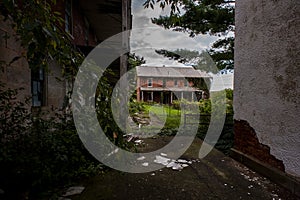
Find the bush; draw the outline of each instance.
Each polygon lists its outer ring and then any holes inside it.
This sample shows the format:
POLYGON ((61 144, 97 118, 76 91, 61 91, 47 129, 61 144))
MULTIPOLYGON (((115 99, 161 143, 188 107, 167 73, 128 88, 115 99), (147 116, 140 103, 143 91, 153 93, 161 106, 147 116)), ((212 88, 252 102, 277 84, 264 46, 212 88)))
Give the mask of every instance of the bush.
POLYGON ((129 103, 129 113, 132 115, 136 113, 144 112, 145 110, 145 103, 143 102, 138 102, 135 100, 131 101, 129 103))
POLYGON ((0 88, 0 113, 1 117, 0 130, 0 188, 4 189, 6 195, 14 195, 7 198, 21 198, 16 194, 26 192, 31 196, 52 186, 58 187, 59 185, 63 185, 81 177, 90 175, 97 172, 99 167, 97 163, 84 148, 78 136, 71 116, 63 113, 58 114, 54 117, 47 119, 43 114, 39 113, 33 116, 29 111, 30 106, 25 103, 15 100, 19 90, 5 89, 1 83, 0 88))

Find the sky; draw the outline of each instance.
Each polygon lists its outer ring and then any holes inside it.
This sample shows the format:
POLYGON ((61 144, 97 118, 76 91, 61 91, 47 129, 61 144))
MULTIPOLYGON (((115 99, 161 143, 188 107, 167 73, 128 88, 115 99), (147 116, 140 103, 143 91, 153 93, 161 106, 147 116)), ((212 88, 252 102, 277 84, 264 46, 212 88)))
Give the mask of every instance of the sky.
MULTIPOLYGON (((132 0, 132 7, 133 21, 132 30, 130 38, 130 44, 131 52, 142 57, 146 60, 146 65, 159 66, 184 66, 184 65, 173 60, 169 60, 169 59, 155 53, 155 49, 165 49, 169 50, 184 49, 201 51, 209 49, 214 42, 219 38, 215 36, 205 35, 199 35, 193 38, 189 37, 187 33, 177 32, 169 30, 154 24, 151 22, 151 18, 167 15, 170 10, 169 8, 161 9, 158 4, 154 6, 154 10, 150 8, 144 10, 143 4, 145 0, 132 0)), ((224 77, 222 83, 217 81, 214 85, 213 90, 219 90, 219 89, 223 83, 226 88, 233 88, 233 73, 228 72, 226 75, 220 75, 224 77)))
POLYGON ((162 10, 157 4, 153 10, 149 8, 144 10, 143 6, 144 0, 133 0, 132 3, 133 25, 130 41, 131 41, 131 50, 137 54, 144 57, 148 64, 161 65, 182 65, 174 61, 159 55, 154 52, 155 49, 166 49, 168 50, 185 49, 201 51, 209 48, 213 42, 218 38, 214 36, 205 35, 201 35, 194 38, 189 37, 187 33, 177 32, 165 29, 164 28, 154 24, 151 22, 151 18, 158 17, 161 15, 166 15, 169 13, 169 9, 162 10))

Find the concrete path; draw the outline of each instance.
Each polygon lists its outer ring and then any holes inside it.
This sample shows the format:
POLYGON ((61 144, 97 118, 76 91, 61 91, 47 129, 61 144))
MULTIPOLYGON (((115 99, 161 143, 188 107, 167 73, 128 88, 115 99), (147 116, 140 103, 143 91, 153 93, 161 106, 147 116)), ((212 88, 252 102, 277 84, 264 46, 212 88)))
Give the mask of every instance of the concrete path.
MULTIPOLYGON (((81 185, 86 188, 80 195, 68 197, 75 200, 105 200, 109 199, 136 200, 156 200, 161 199, 168 200, 185 200, 228 199, 232 200, 241 199, 251 199, 255 200, 266 199, 274 200, 285 199, 292 200, 298 198, 286 190, 270 182, 268 179, 261 176, 218 151, 214 149, 205 159, 199 160, 197 157, 202 141, 197 138, 182 158, 191 163, 180 171, 167 168, 150 173, 138 174, 132 174, 119 172, 114 170, 110 170, 103 174, 88 180, 81 185)), ((144 144, 138 148, 142 152, 147 152, 158 149, 168 143, 173 138, 165 136, 154 139, 148 139, 144 140, 144 144)))

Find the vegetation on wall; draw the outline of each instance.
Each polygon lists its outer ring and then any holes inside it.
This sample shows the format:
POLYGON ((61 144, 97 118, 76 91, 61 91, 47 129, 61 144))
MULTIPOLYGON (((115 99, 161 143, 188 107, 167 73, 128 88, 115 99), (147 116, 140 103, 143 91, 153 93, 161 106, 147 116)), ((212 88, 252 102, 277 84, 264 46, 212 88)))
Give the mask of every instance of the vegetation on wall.
MULTIPOLYGON (((0 113, 1 117, 0 130, 0 188, 4 190, 4 194, 7 198, 16 199, 27 199, 37 194, 37 191, 44 191, 53 186, 58 187, 68 183, 73 180, 98 172, 101 165, 92 158, 83 146, 78 136, 73 122, 72 115, 64 112, 55 111, 51 114, 42 112, 32 114, 30 107, 30 96, 28 101, 16 98, 21 89, 10 89, 4 83, 0 83, 0 113)), ((12 67, 11 64, 21 58, 25 58, 31 69, 37 69, 42 68, 48 70, 48 63, 53 60, 57 62, 61 67, 61 72, 65 79, 71 81, 83 59, 83 56, 71 42, 70 36, 62 29, 64 20, 61 18, 61 14, 52 10, 55 0, 46 1, 32 0, 22 1, 4 0, 0 2, 0 13, 2 22, 10 25, 15 34, 6 36, 16 38, 16 42, 20 42, 22 48, 19 55, 10 60, 1 60, 1 72, 3 67, 12 67)))
POLYGON ((10 24, 19 38, 24 51, 13 59, 9 64, 23 57, 28 61, 29 66, 31 69, 40 68, 48 69, 48 65, 49 61, 54 60, 61 66, 62 74, 68 78, 76 73, 77 68, 81 63, 83 59, 83 55, 72 45, 70 36, 62 29, 64 21, 60 13, 52 10, 52 6, 56 4, 56 0, 45 1, 35 0, 18 1, 8 0, 3 0, 0 4, 0 14, 4 17, 3 21, 10 24))

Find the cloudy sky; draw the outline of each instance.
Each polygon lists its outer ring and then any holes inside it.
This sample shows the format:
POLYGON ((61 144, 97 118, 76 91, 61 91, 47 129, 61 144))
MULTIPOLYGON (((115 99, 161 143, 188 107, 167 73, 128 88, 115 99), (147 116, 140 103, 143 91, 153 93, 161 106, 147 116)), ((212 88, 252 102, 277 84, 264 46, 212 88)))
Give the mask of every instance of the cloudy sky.
POLYGON ((170 60, 159 55, 154 52, 155 49, 169 49, 167 50, 185 49, 201 51, 201 50, 208 49, 211 45, 217 38, 217 37, 205 35, 200 35, 194 38, 190 38, 187 33, 177 32, 165 29, 152 23, 151 18, 157 17, 161 15, 166 15, 169 13, 169 9, 162 10, 157 4, 154 9, 144 9, 143 6, 144 0, 133 0, 132 3, 133 25, 131 36, 131 50, 137 54, 144 57, 148 64, 159 65, 173 65, 178 63, 170 60))
MULTIPOLYGON (((218 37, 206 35, 199 35, 193 38, 189 37, 187 33, 177 32, 165 29, 152 23, 151 18, 167 15, 170 11, 168 8, 163 11, 158 5, 155 5, 154 10, 150 9, 144 9, 143 6, 144 0, 132 0, 133 27, 132 29, 130 41, 131 43, 131 51, 142 57, 146 60, 146 65, 163 66, 161 65, 172 66, 182 66, 183 64, 178 63, 155 53, 155 49, 163 49, 172 50, 181 49, 196 50, 201 52, 203 50, 209 49, 213 42, 217 40, 218 37)), ((213 75, 214 79, 211 90, 219 90, 224 88, 233 88, 233 74, 229 73, 225 75, 221 75, 222 78, 219 78, 220 75, 213 75)))

